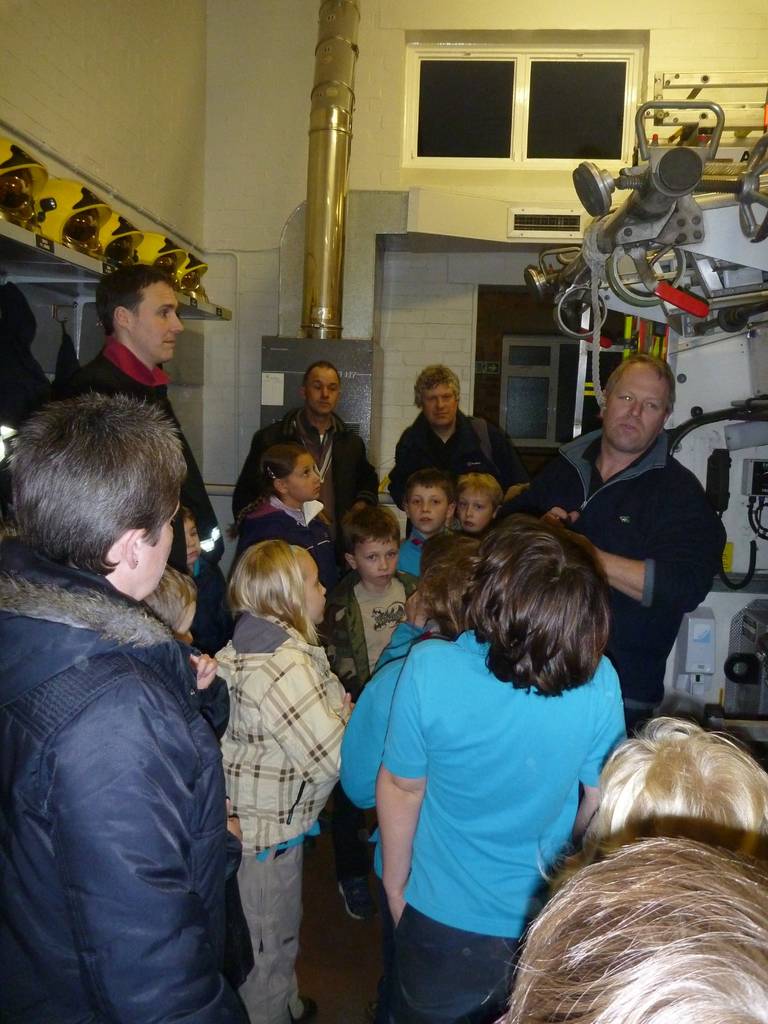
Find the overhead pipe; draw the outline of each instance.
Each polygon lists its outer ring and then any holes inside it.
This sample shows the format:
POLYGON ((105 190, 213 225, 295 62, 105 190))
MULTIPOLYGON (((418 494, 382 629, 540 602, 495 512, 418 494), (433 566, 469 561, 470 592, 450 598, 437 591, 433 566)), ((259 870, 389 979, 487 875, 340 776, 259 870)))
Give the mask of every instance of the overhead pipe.
POLYGON ((360 12, 357 0, 325 0, 319 8, 318 40, 315 52, 315 74, 311 97, 308 160, 303 293, 301 331, 302 337, 320 339, 339 339, 342 332, 341 318, 347 187, 354 101, 354 73, 358 53, 357 40, 360 12))

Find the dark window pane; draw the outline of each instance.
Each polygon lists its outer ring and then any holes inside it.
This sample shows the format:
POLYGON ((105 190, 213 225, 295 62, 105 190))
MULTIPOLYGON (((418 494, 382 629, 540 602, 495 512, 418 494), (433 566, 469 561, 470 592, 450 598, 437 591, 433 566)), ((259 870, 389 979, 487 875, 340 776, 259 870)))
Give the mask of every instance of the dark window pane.
POLYGON ((514 438, 547 438, 549 377, 509 377, 507 383, 507 411, 505 427, 507 433, 514 438))
POLYGON ((514 65, 513 61, 426 61, 420 62, 418 157, 473 157, 510 158, 511 136, 514 65))
POLYGON ((549 366, 551 362, 551 348, 548 346, 516 345, 511 345, 509 349, 508 361, 511 366, 549 366))
POLYGON ((622 61, 610 62, 532 61, 531 72, 527 153, 528 158, 558 158, 565 159, 620 158, 626 81, 626 63, 622 61))

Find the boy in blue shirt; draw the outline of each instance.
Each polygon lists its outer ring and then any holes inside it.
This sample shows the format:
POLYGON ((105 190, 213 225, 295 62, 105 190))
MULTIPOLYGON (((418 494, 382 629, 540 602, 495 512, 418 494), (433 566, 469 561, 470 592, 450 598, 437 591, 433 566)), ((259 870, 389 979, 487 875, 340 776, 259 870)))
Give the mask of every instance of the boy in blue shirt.
POLYGON ((407 480, 404 507, 412 527, 411 533, 401 545, 397 566, 398 570, 410 573, 417 577, 420 573, 421 552, 424 542, 450 528, 456 508, 455 485, 452 475, 440 470, 430 468, 416 471, 407 480))

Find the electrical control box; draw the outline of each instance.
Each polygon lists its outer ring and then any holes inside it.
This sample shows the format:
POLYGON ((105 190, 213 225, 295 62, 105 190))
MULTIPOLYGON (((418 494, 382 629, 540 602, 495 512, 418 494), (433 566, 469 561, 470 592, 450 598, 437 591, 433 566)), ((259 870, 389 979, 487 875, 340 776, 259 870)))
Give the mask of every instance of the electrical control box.
POLYGON ((374 388, 374 381, 381 381, 382 349, 370 340, 339 339, 334 341, 266 336, 262 338, 262 389, 260 426, 264 427, 281 419, 290 409, 303 404, 299 392, 306 367, 318 360, 330 360, 339 372, 341 380, 341 394, 336 412, 345 422, 348 428, 359 435, 370 450, 372 437, 377 438, 380 423, 379 388, 374 388))
POLYGON ((768 496, 768 460, 745 459, 743 463, 742 480, 742 494, 746 496, 768 496))

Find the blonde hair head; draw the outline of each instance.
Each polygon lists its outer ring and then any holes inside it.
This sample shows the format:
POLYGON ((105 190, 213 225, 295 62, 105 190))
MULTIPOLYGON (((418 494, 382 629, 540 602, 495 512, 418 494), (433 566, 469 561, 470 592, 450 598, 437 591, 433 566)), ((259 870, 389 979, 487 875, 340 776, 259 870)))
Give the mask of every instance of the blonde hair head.
POLYGON ((670 365, 665 361, 649 354, 636 352, 625 359, 621 360, 609 376, 604 389, 607 396, 617 386, 625 373, 636 366, 653 371, 659 379, 664 381, 668 389, 667 402, 667 409, 670 413, 674 407, 676 396, 676 381, 670 365))
POLYGON ((160 620, 174 632, 178 632, 185 615, 189 609, 197 600, 197 588, 191 577, 181 573, 170 566, 166 566, 155 590, 145 598, 145 602, 160 620))
POLYGON ((498 508, 502 501, 503 492, 499 483, 492 475, 484 473, 470 473, 459 476, 456 488, 458 497, 466 490, 478 491, 487 494, 494 508, 498 508))
POLYGON ((265 540, 248 547, 235 567, 228 588, 229 605, 234 613, 246 612, 259 617, 270 616, 295 629, 308 643, 317 644, 317 633, 314 625, 307 616, 304 581, 304 575, 297 551, 301 550, 281 540, 265 540))
POLYGON ((664 716, 650 721, 636 738, 628 739, 616 749, 604 767, 600 779, 601 804, 590 826, 585 846, 587 853, 644 835, 685 835, 754 853, 768 832, 768 776, 751 755, 726 736, 708 732, 695 723, 664 716))
POLYGON ((551 899, 526 935, 505 1024, 689 1024, 768 1024, 768 873, 765 866, 733 852, 685 839, 657 838, 626 845, 573 875, 551 899))

